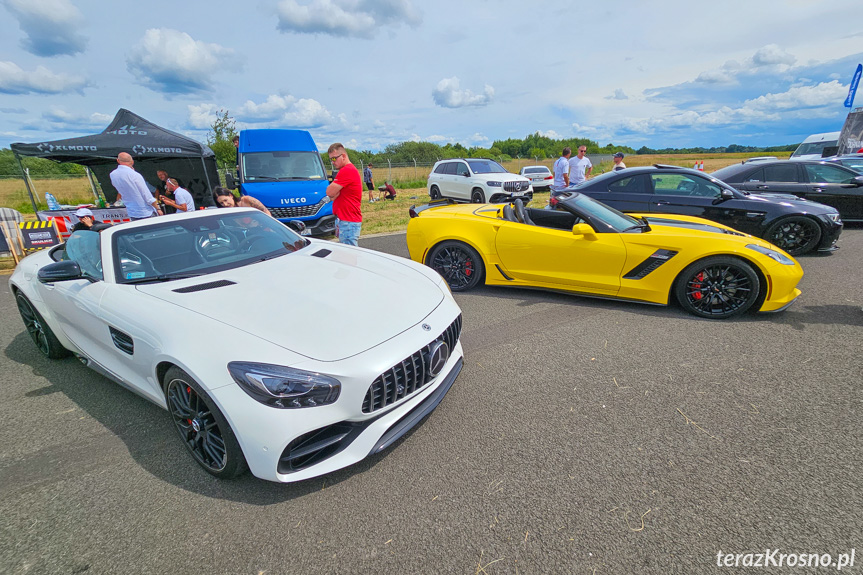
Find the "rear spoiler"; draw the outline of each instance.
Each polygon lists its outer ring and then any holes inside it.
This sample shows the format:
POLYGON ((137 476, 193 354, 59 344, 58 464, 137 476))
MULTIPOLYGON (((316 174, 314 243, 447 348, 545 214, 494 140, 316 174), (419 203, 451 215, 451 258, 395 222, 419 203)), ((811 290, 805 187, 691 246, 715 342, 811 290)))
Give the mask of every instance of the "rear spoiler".
POLYGON ((419 217, 419 213, 429 208, 452 205, 459 203, 451 198, 441 198, 443 199, 432 200, 427 204, 419 206, 413 205, 409 208, 409 214, 411 218, 419 217))

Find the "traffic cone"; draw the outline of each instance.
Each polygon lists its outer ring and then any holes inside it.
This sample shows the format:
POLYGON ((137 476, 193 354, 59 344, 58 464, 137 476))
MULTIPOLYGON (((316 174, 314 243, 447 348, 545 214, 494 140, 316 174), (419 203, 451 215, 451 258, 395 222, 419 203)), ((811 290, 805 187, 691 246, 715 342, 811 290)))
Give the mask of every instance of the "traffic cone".
POLYGON ((699 166, 698 170, 700 171, 704 171, 704 163, 702 160, 699 164, 699 166))

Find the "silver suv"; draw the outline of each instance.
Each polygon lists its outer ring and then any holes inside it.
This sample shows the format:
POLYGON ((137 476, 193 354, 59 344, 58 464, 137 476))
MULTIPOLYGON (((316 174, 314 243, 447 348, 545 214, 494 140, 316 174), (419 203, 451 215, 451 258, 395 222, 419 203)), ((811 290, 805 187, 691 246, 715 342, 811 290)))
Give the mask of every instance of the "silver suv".
POLYGON ((449 198, 476 203, 498 203, 507 202, 519 197, 526 202, 533 198, 533 189, 528 178, 508 172, 505 168, 495 161, 487 159, 471 158, 469 159, 450 159, 438 161, 434 166, 428 178, 427 186, 431 199, 449 198))

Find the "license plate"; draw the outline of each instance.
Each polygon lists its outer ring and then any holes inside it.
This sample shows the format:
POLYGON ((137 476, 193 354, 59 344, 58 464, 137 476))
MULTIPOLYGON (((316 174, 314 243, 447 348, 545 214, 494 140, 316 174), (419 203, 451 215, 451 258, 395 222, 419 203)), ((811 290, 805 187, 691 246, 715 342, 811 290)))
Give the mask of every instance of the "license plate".
POLYGON ((539 182, 543 181, 543 178, 532 178, 532 181, 535 182, 539 182))

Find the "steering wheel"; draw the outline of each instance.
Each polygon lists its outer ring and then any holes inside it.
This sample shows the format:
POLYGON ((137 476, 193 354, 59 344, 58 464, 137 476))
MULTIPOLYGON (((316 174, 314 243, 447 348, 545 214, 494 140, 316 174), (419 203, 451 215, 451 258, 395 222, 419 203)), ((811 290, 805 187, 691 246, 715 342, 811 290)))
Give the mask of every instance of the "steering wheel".
POLYGON ((247 236, 239 245, 238 251, 242 253, 246 253, 251 252, 252 246, 258 242, 267 238, 263 235, 254 234, 256 235, 247 236))
POLYGON ((522 201, 520 198, 516 198, 513 202, 513 204, 517 220, 521 223, 527 223, 526 218, 525 209, 522 201))

